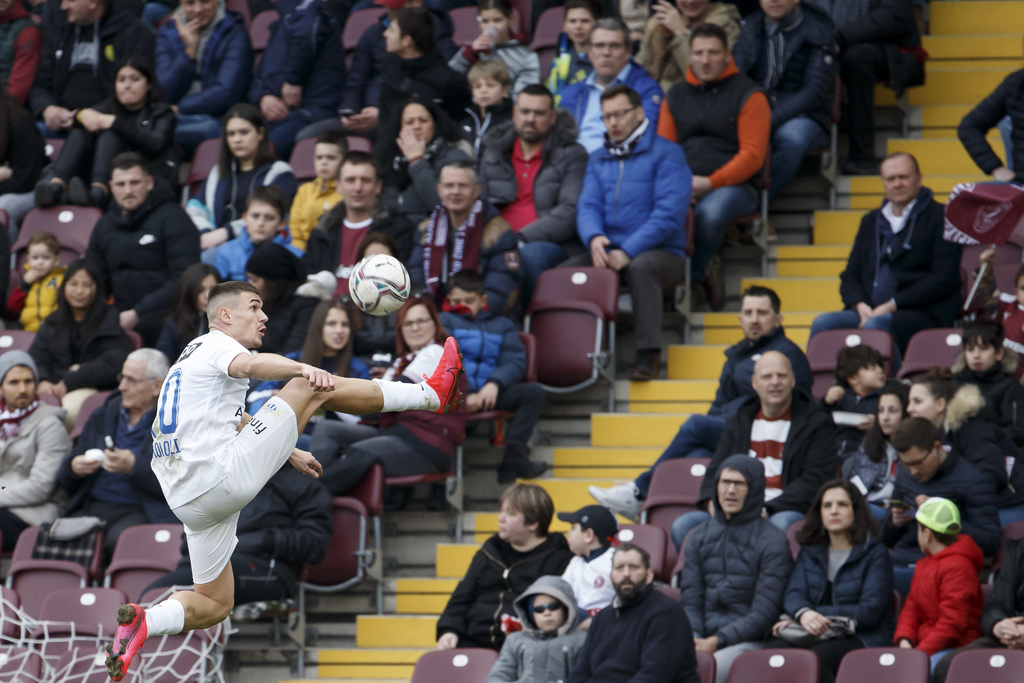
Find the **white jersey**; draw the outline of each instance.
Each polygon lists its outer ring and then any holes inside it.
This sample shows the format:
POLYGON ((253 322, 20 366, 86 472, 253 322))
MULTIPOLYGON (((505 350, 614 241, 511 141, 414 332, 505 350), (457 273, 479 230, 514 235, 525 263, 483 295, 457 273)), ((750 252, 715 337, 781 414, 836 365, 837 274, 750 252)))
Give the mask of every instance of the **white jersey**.
POLYGON ((615 549, 610 548, 590 562, 578 555, 574 556, 561 577, 572 587, 579 608, 592 616, 598 611, 610 605, 615 596, 615 592, 610 577, 615 549))
POLYGON ((229 364, 239 355, 252 353, 237 341, 221 332, 215 330, 193 340, 170 369, 161 389, 152 429, 153 441, 152 469, 160 483, 168 505, 173 509, 193 500, 214 487, 226 477, 225 459, 217 456, 237 438, 237 427, 242 417, 249 383, 247 379, 232 378, 228 373, 229 364))

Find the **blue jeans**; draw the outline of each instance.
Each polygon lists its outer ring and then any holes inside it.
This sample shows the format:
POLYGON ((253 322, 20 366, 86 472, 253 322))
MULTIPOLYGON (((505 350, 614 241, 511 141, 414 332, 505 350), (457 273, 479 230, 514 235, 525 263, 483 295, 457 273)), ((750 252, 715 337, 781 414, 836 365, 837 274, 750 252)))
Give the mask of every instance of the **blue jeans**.
POLYGON ((695 208, 695 224, 694 253, 692 257, 692 281, 702 282, 714 255, 722 244, 727 226, 740 216, 751 213, 758 208, 758 196, 752 185, 726 186, 714 189, 699 201, 695 208))
POLYGON ((868 506, 868 510, 880 526, 884 523, 889 514, 888 509, 874 503, 870 503, 868 506))
MULTIPOLYGON (((677 549, 681 549, 686 536, 691 530, 710 519, 710 515, 703 511, 694 511, 680 516, 673 522, 671 530, 671 538, 677 549)), ((785 533, 792 524, 805 519, 805 515, 795 511, 781 511, 769 516, 768 520, 771 524, 785 533)))
MULTIPOLYGON (((861 321, 857 310, 848 309, 841 311, 821 314, 814 319, 810 332, 811 338, 820 332, 841 329, 856 329, 861 321)), ((864 329, 870 329, 883 330, 896 337, 892 323, 892 314, 886 314, 870 318, 865 322, 864 329)), ((897 342, 894 346, 891 376, 895 376, 901 364, 901 355, 897 342)))
POLYGON ((1001 508, 998 510, 1001 528, 1005 528, 1010 524, 1016 522, 1024 521, 1024 505, 1012 506, 1014 507, 1001 508))
POLYGON ((952 648, 948 648, 940 651, 930 656, 930 671, 933 675, 937 664, 948 654, 954 650, 952 648))
POLYGON ((529 305, 535 284, 541 273, 545 270, 553 268, 569 257, 560 244, 542 241, 524 243, 519 249, 519 253, 523 272, 522 299, 524 307, 529 305))
POLYGON ((673 440, 651 468, 639 476, 635 481, 635 485, 641 498, 646 498, 654 470, 661 463, 668 460, 685 457, 711 457, 724 431, 726 422, 723 418, 700 415, 692 415, 682 424, 673 440))
POLYGON ((178 114, 175 134, 175 141, 182 147, 185 158, 191 158, 199 144, 209 139, 213 139, 221 136, 221 124, 218 118, 204 114, 178 114))
POLYGON ((1010 116, 1005 116, 997 125, 1000 134, 1004 145, 1005 155, 1004 163, 1009 170, 1014 170, 1013 161, 1012 126, 1012 121, 1010 116))
POLYGON ((829 136, 825 129, 815 121, 806 117, 797 117, 784 123, 775 130, 771 138, 771 187, 769 193, 769 200, 774 200, 781 192, 798 174, 804 157, 809 150, 826 147, 829 143, 829 136))

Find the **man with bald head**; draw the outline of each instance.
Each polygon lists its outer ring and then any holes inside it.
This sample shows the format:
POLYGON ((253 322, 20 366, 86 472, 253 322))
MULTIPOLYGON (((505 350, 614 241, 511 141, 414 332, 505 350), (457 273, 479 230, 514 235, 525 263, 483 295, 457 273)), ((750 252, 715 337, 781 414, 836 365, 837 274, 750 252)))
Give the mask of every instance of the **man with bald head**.
MULTIPOLYGON (((788 357, 777 351, 766 351, 756 362, 751 380, 756 396, 748 399, 728 422, 702 482, 700 507, 709 508, 714 495, 718 469, 724 460, 733 454, 745 454, 758 460, 765 469, 765 506, 772 524, 784 531, 793 523, 803 518, 821 484, 835 477, 838 464, 835 448, 835 429, 831 416, 817 405, 808 394, 796 388, 793 370, 788 357)), ((699 511, 680 516, 672 526, 672 540, 680 547, 688 531, 709 518, 708 512, 699 511)))

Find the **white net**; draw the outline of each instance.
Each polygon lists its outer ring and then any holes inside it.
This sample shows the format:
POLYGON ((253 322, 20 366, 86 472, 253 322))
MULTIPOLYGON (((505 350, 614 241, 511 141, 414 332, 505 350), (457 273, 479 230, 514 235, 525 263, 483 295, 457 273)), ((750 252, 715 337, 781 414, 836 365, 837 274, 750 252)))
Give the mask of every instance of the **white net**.
MULTIPOLYGON (((12 602, 8 593, 0 597, 0 682, 36 683, 102 683, 110 681, 105 664, 106 648, 110 643, 116 628, 115 614, 111 613, 97 626, 57 621, 41 621, 30 616, 12 602)), ((174 635, 150 637, 123 680, 127 683, 223 683, 223 654, 231 629, 229 620, 211 628, 174 635)), ((173 587, 142 607, 164 600, 179 587, 173 587)))

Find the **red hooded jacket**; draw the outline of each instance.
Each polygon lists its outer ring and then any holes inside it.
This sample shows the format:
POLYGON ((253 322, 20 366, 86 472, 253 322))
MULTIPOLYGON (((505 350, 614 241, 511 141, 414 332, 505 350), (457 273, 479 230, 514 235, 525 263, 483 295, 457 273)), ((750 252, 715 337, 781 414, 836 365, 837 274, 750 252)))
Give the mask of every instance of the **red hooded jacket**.
POLYGON ((953 544, 936 554, 926 556, 917 562, 909 595, 901 612, 894 638, 896 645, 905 638, 930 656, 944 649, 963 647, 982 636, 979 623, 984 600, 978 575, 983 565, 983 553, 973 539, 965 534, 961 534, 953 544))

